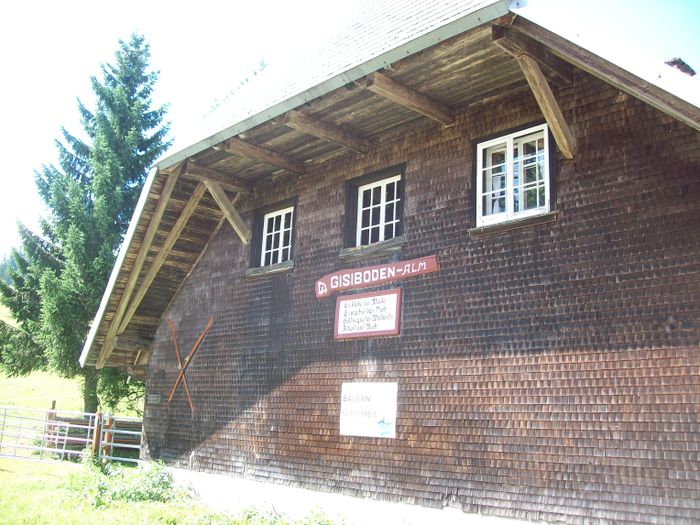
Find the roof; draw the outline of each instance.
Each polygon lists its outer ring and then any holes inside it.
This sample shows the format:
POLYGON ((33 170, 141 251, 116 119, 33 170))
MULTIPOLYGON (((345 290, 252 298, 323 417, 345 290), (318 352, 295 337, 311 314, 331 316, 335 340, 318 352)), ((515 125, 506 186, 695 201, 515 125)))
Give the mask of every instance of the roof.
POLYGON ((516 59, 523 48, 536 59, 550 83, 569 83, 573 66, 587 71, 700 131, 700 111, 697 106, 652 85, 530 21, 508 12, 508 1, 436 1, 395 2, 380 0, 365 5, 342 34, 304 64, 287 68, 286 73, 265 72, 225 101, 207 121, 207 129, 186 147, 159 160, 147 180, 79 361, 84 366, 115 366, 139 375, 148 359, 150 342, 174 296, 226 219, 245 243, 251 234, 237 211, 250 211, 251 195, 259 194, 272 179, 302 176, 329 160, 367 154, 377 142, 422 126, 448 125, 455 114, 492 100, 530 90, 516 59))

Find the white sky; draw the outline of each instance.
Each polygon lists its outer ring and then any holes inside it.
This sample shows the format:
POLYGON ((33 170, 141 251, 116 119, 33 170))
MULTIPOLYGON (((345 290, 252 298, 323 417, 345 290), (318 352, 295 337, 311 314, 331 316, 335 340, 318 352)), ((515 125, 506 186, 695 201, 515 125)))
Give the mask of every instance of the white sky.
MULTIPOLYGON (((89 76, 99 76, 99 64, 112 62, 119 38, 127 40, 134 30, 144 34, 151 47, 151 66, 161 72, 154 99, 159 103, 169 103, 173 137, 183 136, 202 119, 216 99, 222 97, 255 69, 261 58, 271 65, 284 61, 293 54, 303 54, 303 48, 327 37, 344 22, 358 3, 315 0, 237 2, 208 0, 189 2, 153 0, 123 0, 109 3, 102 0, 13 0, 0 4, 0 63, 3 69, 0 84, 0 143, 4 152, 0 178, 0 259, 19 243, 16 225, 17 219, 35 228, 42 209, 34 184, 34 170, 55 161, 54 139, 59 138, 61 125, 77 135, 81 131, 76 108, 76 96, 89 106, 93 100, 89 76)), ((522 14, 580 44, 588 44, 595 53, 631 64, 657 64, 679 55, 700 73, 700 0, 616 0, 520 0, 522 14)))

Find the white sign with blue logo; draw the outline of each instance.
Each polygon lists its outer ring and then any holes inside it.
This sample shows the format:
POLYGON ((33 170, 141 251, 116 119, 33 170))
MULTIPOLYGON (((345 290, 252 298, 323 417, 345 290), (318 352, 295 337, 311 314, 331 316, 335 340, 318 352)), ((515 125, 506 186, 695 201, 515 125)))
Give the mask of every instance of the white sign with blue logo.
POLYGON ((340 434, 350 436, 396 438, 397 393, 398 389, 397 383, 385 383, 351 382, 353 383, 342 383, 340 423, 340 434))

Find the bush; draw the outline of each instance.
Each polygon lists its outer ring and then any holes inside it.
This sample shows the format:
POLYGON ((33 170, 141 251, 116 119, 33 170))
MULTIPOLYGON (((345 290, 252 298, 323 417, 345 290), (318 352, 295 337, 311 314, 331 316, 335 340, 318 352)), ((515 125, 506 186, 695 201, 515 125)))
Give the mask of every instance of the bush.
POLYGON ((141 464, 137 468, 133 468, 104 464, 89 454, 85 454, 83 461, 83 469, 69 478, 69 488, 80 493, 82 497, 95 507, 101 507, 115 501, 135 502, 140 501, 167 503, 176 499, 187 497, 186 493, 176 487, 172 476, 161 462, 141 464))

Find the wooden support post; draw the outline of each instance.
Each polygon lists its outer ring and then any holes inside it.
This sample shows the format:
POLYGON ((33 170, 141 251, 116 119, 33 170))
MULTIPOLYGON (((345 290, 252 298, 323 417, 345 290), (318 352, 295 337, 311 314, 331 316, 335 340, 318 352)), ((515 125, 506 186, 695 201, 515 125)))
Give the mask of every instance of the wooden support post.
POLYGON ((635 97, 696 130, 700 130, 700 108, 644 80, 614 64, 549 31, 519 16, 511 27, 513 31, 523 34, 543 45, 560 58, 622 91, 635 97))
POLYGON ((383 73, 376 72, 369 75, 367 79, 366 88, 376 94, 421 114, 443 124, 448 125, 454 123, 454 111, 450 107, 391 78, 383 73))
POLYGON ((130 273, 118 306, 96 363, 96 368, 102 368, 107 361, 115 345, 115 339, 122 319, 126 310, 152 243, 158 230, 161 220, 178 179, 183 164, 180 164, 174 172, 168 176, 160 196, 158 203, 145 234, 135 261, 130 273))
POLYGON ((95 415, 95 420, 93 428, 93 438, 91 448, 93 455, 96 456, 100 450, 100 446, 102 425, 102 413, 98 411, 95 415))
POLYGON ((251 236, 251 232, 230 201, 221 186, 216 182, 209 180, 205 180, 204 183, 226 218, 245 245, 249 244, 251 236))
POLYGON ((550 51, 540 44, 520 33, 512 31, 509 28, 496 25, 492 27, 492 39, 493 43, 515 58, 525 54, 536 60, 545 73, 555 82, 561 85, 570 85, 573 81, 573 67, 568 63, 550 52, 550 51))
POLYGON ((307 134, 313 136, 332 142, 340 146, 363 154, 367 153, 369 146, 369 142, 365 139, 357 136, 338 127, 307 116, 297 111, 290 111, 285 116, 283 123, 292 128, 307 134))
POLYGON ((114 417, 110 414, 105 414, 103 421, 104 437, 101 444, 102 455, 106 455, 111 456, 111 445, 113 440, 113 436, 111 430, 114 425, 114 417))
POLYGON ((206 190, 205 183, 199 183, 169 234, 152 263, 138 290, 132 300, 122 320, 118 330, 119 335, 123 333, 136 311, 147 291, 153 282, 158 272, 168 256, 203 195, 206 190))
POLYGON ((198 165, 193 162, 187 161, 183 174, 184 177, 193 179, 202 182, 206 180, 211 180, 220 184, 225 189, 240 194, 248 194, 252 193, 252 184, 249 182, 237 176, 214 169, 198 165))
POLYGON ((539 66, 535 60, 528 55, 523 54, 516 58, 520 66, 540 108, 551 130, 555 140, 563 156, 567 159, 573 159, 575 154, 575 139, 543 74, 539 66))
POLYGON ((304 174, 306 170, 303 163, 286 155, 265 148, 236 138, 230 138, 221 145, 214 148, 217 149, 222 149, 230 153, 237 154, 273 166, 279 167, 298 174, 304 174))

